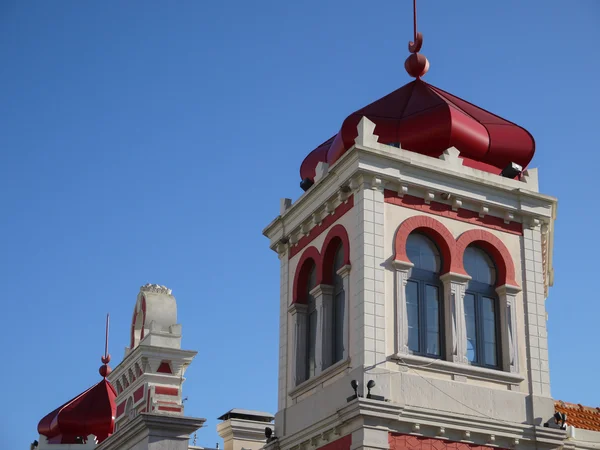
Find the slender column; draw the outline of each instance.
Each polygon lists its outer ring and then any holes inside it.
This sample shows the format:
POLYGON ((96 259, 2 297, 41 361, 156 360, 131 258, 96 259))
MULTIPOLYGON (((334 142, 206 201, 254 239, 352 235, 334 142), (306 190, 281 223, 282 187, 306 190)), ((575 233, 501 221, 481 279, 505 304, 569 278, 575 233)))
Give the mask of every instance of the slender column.
POLYGON ((466 325, 464 307, 464 298, 467 284, 471 277, 464 275, 450 272, 441 276, 440 279, 444 285, 444 311, 446 360, 453 362, 467 364, 467 342, 466 325))
POLYGON ((314 296, 317 314, 317 330, 315 356, 316 364, 316 369, 315 374, 317 375, 331 365, 332 359, 333 327, 333 286, 322 284, 315 287, 310 293, 313 298, 314 296))
POLYGON ((350 326, 349 313, 350 308, 349 304, 350 294, 350 275, 351 265, 347 264, 339 269, 336 273, 343 279, 344 295, 344 309, 343 324, 344 328, 343 337, 343 360, 347 360, 349 356, 349 330, 350 326))
POLYGON ((293 303, 288 310, 291 315, 294 332, 294 343, 292 357, 292 363, 293 385, 295 386, 306 380, 306 375, 307 369, 306 365, 307 353, 307 306, 303 304, 293 303))
POLYGON ((499 297, 500 302, 500 323, 501 335, 502 357, 503 370, 508 372, 519 373, 518 354, 518 341, 516 333, 517 324, 516 321, 516 295, 522 290, 518 287, 509 285, 498 286, 496 290, 499 297))
POLYGON ((405 355, 409 353, 408 346, 408 323, 406 297, 405 291, 410 269, 415 265, 409 262, 393 261, 393 265, 396 270, 395 279, 396 309, 396 353, 400 355, 405 355))

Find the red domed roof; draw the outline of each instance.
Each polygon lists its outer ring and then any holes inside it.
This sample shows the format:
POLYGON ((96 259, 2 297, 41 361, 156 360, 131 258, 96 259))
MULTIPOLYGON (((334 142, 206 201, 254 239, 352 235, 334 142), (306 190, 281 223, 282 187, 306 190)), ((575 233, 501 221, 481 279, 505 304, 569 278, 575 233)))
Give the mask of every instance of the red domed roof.
POLYGON ((77 437, 87 438, 91 433, 97 437, 98 442, 101 442, 114 432, 114 421, 116 414, 116 405, 115 400, 117 393, 108 380, 104 379, 97 384, 61 406, 44 417, 38 424, 38 432, 47 437, 50 443, 76 443, 77 437))
POLYGON ((521 127, 429 84, 420 79, 416 79, 386 96, 353 113, 345 119, 339 133, 312 151, 304 160, 300 169, 301 178, 313 180, 318 162, 326 162, 332 165, 352 146, 357 135, 357 126, 362 117, 366 117, 376 124, 374 133, 379 136, 379 142, 385 144, 400 144, 403 149, 438 158, 448 147, 456 147, 461 153, 465 165, 497 174, 511 162, 517 163, 525 168, 534 156, 535 143, 531 134, 521 127))

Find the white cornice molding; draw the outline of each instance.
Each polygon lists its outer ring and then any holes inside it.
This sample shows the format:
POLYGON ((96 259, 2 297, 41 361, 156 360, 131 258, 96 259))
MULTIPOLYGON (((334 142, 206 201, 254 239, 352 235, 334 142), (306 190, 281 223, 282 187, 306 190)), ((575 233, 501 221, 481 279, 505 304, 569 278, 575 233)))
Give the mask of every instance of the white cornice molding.
POLYGON ((317 448, 327 442, 349 434, 360 428, 374 428, 384 431, 415 435, 424 437, 449 439, 478 445, 495 446, 503 448, 544 449, 550 450, 562 447, 566 439, 565 431, 515 422, 509 422, 481 416, 467 415, 446 411, 441 411, 363 398, 358 398, 339 408, 337 412, 296 433, 279 437, 279 448, 294 450, 317 448))
POLYGON ((381 144, 374 146, 356 145, 347 151, 329 170, 328 174, 306 192, 281 215, 268 225, 263 232, 271 241, 271 246, 275 251, 280 242, 296 242, 291 236, 300 234, 300 228, 304 226, 303 232, 308 233, 315 225, 312 216, 332 213, 334 205, 338 207, 340 192, 348 195, 360 188, 373 188, 371 180, 376 180, 375 187, 393 189, 401 196, 408 193, 428 201, 434 200, 448 205, 454 209, 463 208, 478 212, 482 215, 492 215, 506 221, 518 221, 528 227, 534 221, 549 224, 554 220, 557 202, 555 198, 533 191, 538 188, 523 181, 510 179, 454 163, 455 149, 448 149, 439 159, 381 144))

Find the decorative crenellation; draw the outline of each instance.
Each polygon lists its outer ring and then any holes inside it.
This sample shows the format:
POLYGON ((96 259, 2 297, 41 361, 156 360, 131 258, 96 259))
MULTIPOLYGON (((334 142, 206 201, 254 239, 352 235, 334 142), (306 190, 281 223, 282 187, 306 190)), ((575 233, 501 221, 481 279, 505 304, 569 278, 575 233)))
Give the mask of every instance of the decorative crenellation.
POLYGON ((162 294, 170 295, 172 294, 172 290, 163 285, 153 284, 147 283, 149 284, 144 285, 140 287, 140 291, 143 292, 162 294))

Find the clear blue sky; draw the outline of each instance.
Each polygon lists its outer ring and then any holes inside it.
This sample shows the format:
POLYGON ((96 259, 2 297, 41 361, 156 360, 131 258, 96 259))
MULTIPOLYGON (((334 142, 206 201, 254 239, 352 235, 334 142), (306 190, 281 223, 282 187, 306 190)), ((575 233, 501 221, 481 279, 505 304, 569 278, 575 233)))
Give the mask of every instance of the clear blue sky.
MULTIPOLYGON (((260 231, 277 215, 279 198, 300 196, 298 168, 305 154, 337 131, 345 115, 411 81, 402 68, 412 30, 410 0, 380 1, 153 1, 105 2, 4 0, 0 2, 0 207, 2 306, 2 408, 0 426, 0 448, 25 448, 37 435, 37 421, 56 406, 98 381, 105 312, 112 313, 111 348, 114 364, 122 358, 138 286, 150 282, 171 286, 178 300, 184 347, 200 352, 188 372, 186 414, 208 418, 207 428, 199 432, 199 445, 215 445, 217 417, 234 406, 276 412, 279 262, 260 231)), ((554 257, 556 280, 548 301, 552 391, 555 398, 600 406, 598 340, 599 297, 596 290, 599 216, 595 198, 598 167, 600 4, 597 0, 561 1, 450 1, 420 0, 419 23, 425 38, 422 51, 432 63, 425 80, 522 125, 532 132, 538 144, 533 166, 540 168, 542 191, 560 198, 554 257)))

